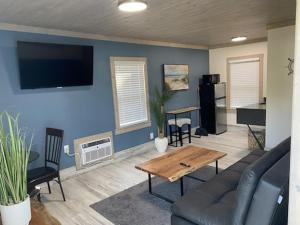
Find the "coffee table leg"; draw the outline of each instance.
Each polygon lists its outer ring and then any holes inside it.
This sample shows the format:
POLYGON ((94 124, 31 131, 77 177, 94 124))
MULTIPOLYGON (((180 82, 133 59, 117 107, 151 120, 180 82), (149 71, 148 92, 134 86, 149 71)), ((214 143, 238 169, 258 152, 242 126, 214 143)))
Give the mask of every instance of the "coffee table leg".
POLYGON ((184 190, 183 177, 181 177, 180 180, 180 184, 181 196, 185 195, 184 194, 184 190))
POLYGON ((149 189, 149 193, 152 194, 152 188, 151 175, 152 174, 148 173, 148 181, 149 189))
POLYGON ((216 162, 216 174, 218 174, 218 159, 216 162))
MULTIPOLYGON (((174 204, 174 201, 159 194, 152 191, 152 184, 151 175, 152 174, 148 173, 148 180, 149 190, 149 194, 153 195, 154 196, 164 200, 172 204, 173 202, 174 204)), ((180 195, 183 195, 183 184, 182 182, 181 187, 182 187, 181 192, 182 194, 180 195)))

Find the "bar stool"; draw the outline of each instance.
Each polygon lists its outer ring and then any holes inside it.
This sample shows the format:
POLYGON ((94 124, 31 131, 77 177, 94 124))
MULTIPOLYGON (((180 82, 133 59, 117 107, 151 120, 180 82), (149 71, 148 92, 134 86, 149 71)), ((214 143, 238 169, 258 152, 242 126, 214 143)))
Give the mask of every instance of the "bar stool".
POLYGON ((189 118, 177 118, 175 119, 169 119, 168 121, 170 136, 170 144, 173 144, 173 136, 177 137, 176 138, 176 146, 177 148, 178 137, 179 139, 181 146, 183 146, 183 139, 185 138, 189 138, 189 143, 191 143, 191 119, 189 118), (183 126, 184 126, 187 125, 188 127, 188 131, 186 132, 183 131, 183 126), (189 136, 185 137, 184 137, 182 136, 186 134, 189 136), (172 130, 172 127, 175 127, 175 131, 172 130))

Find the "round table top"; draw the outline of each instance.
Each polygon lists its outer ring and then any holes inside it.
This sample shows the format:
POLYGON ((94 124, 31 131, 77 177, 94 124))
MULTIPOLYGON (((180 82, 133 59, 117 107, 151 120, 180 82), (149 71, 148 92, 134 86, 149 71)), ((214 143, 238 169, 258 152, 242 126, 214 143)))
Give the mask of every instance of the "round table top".
POLYGON ((40 155, 38 152, 34 151, 30 151, 29 159, 28 162, 30 163, 38 159, 40 155))

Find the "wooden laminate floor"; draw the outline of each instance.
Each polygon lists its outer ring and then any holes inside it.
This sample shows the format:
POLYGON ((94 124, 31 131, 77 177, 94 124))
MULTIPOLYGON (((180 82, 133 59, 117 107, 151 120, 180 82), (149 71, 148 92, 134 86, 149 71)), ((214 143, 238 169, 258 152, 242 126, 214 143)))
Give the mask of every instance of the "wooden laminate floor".
MULTIPOLYGON (((53 183, 52 188, 52 194, 42 194, 42 200, 50 213, 60 221, 62 225, 111 225, 113 224, 88 206, 99 201, 124 190, 130 187, 147 180, 147 174, 134 168, 135 165, 146 161, 159 155, 154 149, 145 153, 128 158, 118 162, 101 167, 63 181, 63 185, 67 201, 63 203, 58 185, 53 183)), ((199 146, 221 151, 225 152, 229 155, 219 161, 220 168, 226 168, 241 158, 249 153, 247 141, 248 129, 239 127, 229 127, 228 132, 220 135, 211 135, 207 137, 197 138, 192 138, 192 144, 199 146)), ((47 188, 44 188, 41 193, 47 193, 47 188)), ((170 150, 175 149, 170 147, 170 150)))

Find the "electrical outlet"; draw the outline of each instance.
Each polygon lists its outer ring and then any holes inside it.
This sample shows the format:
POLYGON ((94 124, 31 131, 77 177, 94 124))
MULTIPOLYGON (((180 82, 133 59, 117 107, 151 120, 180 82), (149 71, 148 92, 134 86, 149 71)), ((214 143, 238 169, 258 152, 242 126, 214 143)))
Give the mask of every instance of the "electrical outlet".
POLYGON ((64 152, 65 154, 69 154, 70 148, 69 150, 69 145, 65 145, 64 148, 64 152))
POLYGON ((150 139, 153 140, 154 138, 154 133, 152 131, 150 134, 150 139))

